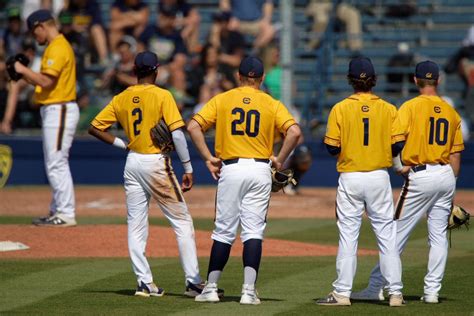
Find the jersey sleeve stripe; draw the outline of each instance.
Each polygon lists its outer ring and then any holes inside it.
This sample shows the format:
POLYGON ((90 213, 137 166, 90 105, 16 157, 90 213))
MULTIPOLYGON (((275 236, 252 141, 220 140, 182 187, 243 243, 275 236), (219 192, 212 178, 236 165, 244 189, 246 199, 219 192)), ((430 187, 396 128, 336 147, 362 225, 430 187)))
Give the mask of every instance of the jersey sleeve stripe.
POLYGON ((284 132, 286 133, 290 127, 297 124, 295 120, 292 118, 290 119, 289 119, 284 123, 282 125, 282 130, 286 131, 284 132))
POLYGON ((450 153, 454 153, 463 151, 465 149, 464 144, 460 144, 456 145, 453 145, 451 150, 450 153))
POLYGON ((168 128, 170 132, 171 132, 181 127, 185 126, 185 124, 183 120, 180 120, 176 121, 168 125, 168 128))
POLYGON ((102 124, 96 119, 94 119, 91 123, 92 126, 101 131, 105 131, 107 128, 108 127, 104 127, 103 124, 102 124))
POLYGON ((325 136, 324 141, 324 143, 332 146, 339 147, 340 147, 340 141, 329 137, 327 136, 325 136))
POLYGON ((59 76, 59 72, 54 69, 50 68, 46 68, 48 69, 43 69, 42 68, 41 73, 52 76, 57 77, 59 76))
POLYGON ((195 114, 193 118, 201 127, 202 129, 203 127, 208 125, 206 120, 199 114, 195 114))

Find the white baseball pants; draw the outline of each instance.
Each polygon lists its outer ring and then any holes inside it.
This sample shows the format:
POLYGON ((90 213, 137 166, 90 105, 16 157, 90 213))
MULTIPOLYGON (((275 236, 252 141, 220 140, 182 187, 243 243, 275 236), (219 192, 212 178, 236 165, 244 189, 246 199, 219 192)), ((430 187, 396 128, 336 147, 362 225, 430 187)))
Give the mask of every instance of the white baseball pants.
POLYGON ((401 264, 396 243, 396 226, 394 221, 393 198, 389 176, 387 170, 377 170, 369 172, 355 172, 341 173, 336 198, 337 225, 339 229, 339 245, 336 264, 337 278, 333 283, 334 291, 341 295, 350 297, 357 266, 357 254, 358 240, 363 213, 365 209, 376 237, 379 250, 379 257, 381 265, 381 272, 387 281, 390 294, 400 294, 403 286, 401 279, 401 264))
MULTIPOLYGON (((400 195, 397 207, 396 217, 398 250, 401 255, 411 233, 421 218, 427 215, 428 227, 428 243, 430 248, 429 253, 428 270, 424 280, 424 294, 437 296, 441 288, 441 282, 443 278, 448 254, 447 225, 453 198, 455 191, 455 177, 450 165, 427 165, 426 170, 415 172, 411 170, 400 195)), ((369 288, 374 291, 378 291, 385 286, 384 279, 380 271, 380 267, 378 264, 371 273, 369 284, 369 288)))
POLYGON ((50 206, 50 214, 59 213, 68 218, 75 218, 75 200, 73 182, 69 165, 69 151, 71 147, 79 118, 79 108, 75 102, 69 102, 64 104, 45 105, 40 108, 40 112, 42 119, 42 130, 43 148, 45 167, 47 176, 52 189, 52 200, 50 206))
POLYGON ((130 152, 127 157, 124 173, 124 185, 126 194, 128 233, 128 246, 133 268, 139 284, 142 281, 146 283, 153 282, 152 273, 145 254, 148 232, 148 213, 150 196, 156 200, 163 213, 170 223, 176 235, 180 257, 186 280, 196 284, 201 283, 197 258, 193 221, 183 197, 182 192, 171 165, 170 157, 159 154, 142 154, 130 152))
POLYGON ((270 163, 257 162, 252 159, 246 159, 240 158, 238 163, 223 165, 221 171, 216 196, 216 205, 215 228, 212 235, 213 240, 232 245, 235 239, 239 225, 241 225, 241 240, 244 242, 250 239, 263 239, 264 232, 266 225, 266 217, 270 198, 271 188, 271 172, 270 163))

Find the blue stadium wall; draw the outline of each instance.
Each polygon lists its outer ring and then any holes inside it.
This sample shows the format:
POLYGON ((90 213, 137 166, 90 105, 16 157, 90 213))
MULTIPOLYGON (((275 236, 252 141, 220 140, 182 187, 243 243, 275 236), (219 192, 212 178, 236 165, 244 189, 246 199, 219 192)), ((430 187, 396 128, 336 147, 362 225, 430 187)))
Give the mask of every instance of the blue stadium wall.
MULTIPOLYGON (((122 174, 127 153, 114 147, 89 138, 82 138, 74 141, 70 154, 70 161, 74 182, 80 184, 98 185, 103 184, 123 184, 122 174)), ((9 146, 12 150, 12 168, 6 185, 32 185, 47 184, 47 178, 44 170, 41 138, 0 137, 0 144, 9 146)), ((314 161, 313 166, 300 182, 304 186, 316 186, 329 187, 337 185, 338 174, 335 169, 335 159, 328 155, 321 141, 317 140, 308 144, 312 150, 314 161)), ((463 153, 461 176, 458 181, 458 188, 474 188, 474 142, 466 144, 466 149, 463 153)), ((189 146, 194 168, 194 177, 197 185, 207 185, 215 183, 193 146, 189 146)), ((392 185, 397 188, 403 183, 400 177, 392 174, 392 185)), ((182 169, 178 160, 174 156, 173 163, 177 174, 182 174, 182 169)))

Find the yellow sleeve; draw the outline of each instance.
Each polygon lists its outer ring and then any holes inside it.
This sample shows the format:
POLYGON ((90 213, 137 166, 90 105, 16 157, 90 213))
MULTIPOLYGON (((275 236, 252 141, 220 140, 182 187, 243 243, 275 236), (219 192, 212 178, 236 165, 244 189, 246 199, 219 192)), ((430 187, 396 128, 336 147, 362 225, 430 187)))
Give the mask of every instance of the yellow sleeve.
POLYGON ((202 130, 205 131, 214 125, 216 121, 217 115, 217 101, 215 96, 214 98, 204 105, 202 109, 196 114, 194 115, 193 119, 200 125, 202 130))
POLYGON ((459 116, 457 115, 456 114, 457 121, 458 123, 456 129, 453 145, 450 152, 451 154, 453 153, 460 152, 464 150, 464 145, 461 128, 461 120, 459 116))
POLYGON ((175 101, 171 94, 172 93, 168 93, 163 105, 163 118, 170 132, 182 127, 186 125, 185 124, 179 111, 175 101))
POLYGON ((393 105, 391 110, 392 118, 392 122, 391 143, 393 144, 399 142, 405 141, 406 139, 405 134, 403 130, 401 122, 396 109, 393 105))
POLYGON ((339 120, 338 109, 337 105, 335 106, 334 106, 329 115, 327 124, 326 133, 324 140, 324 143, 331 146, 337 147, 341 147, 341 133, 340 126, 338 120, 339 120))
POLYGON ((289 127, 293 125, 297 124, 295 120, 291 114, 285 106, 280 102, 279 101, 277 105, 276 116, 275 125, 279 132, 285 135, 289 127))
POLYGON ((111 127, 113 124, 117 122, 117 118, 114 105, 115 103, 115 98, 92 120, 91 125, 93 126, 99 130, 104 131, 111 127))
POLYGON ((65 51, 59 47, 50 47, 45 54, 42 59, 41 69, 41 73, 43 73, 54 77, 58 77, 67 61, 67 55, 65 51))
POLYGON ((402 132, 405 137, 410 133, 411 118, 409 106, 405 104, 403 104, 398 111, 398 118, 400 125, 401 132, 402 132))

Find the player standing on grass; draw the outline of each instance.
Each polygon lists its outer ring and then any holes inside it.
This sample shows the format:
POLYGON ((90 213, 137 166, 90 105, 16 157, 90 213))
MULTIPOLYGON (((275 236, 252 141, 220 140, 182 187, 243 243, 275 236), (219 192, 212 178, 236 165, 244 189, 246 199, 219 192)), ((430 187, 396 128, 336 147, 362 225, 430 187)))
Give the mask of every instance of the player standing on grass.
POLYGON ((299 126, 283 104, 259 90, 264 76, 263 64, 257 57, 246 57, 241 62, 239 69, 240 87, 218 95, 211 99, 189 123, 188 130, 194 143, 204 160, 213 177, 217 180, 215 228, 212 235, 213 243, 209 264, 207 284, 201 294, 194 299, 199 302, 218 302, 217 283, 230 255, 231 247, 235 239, 239 223, 242 227, 241 236, 244 247, 243 253, 244 281, 240 303, 255 305, 260 303, 255 287, 261 257, 263 236, 266 225, 266 219, 272 184, 271 165, 279 169, 296 145, 301 134, 299 126), (215 156, 211 154, 206 144, 203 132, 216 125, 215 156), (286 136, 281 149, 277 157, 272 157, 273 144, 275 128, 286 136))
POLYGON ((69 152, 79 118, 79 109, 76 102, 76 70, 74 53, 69 43, 59 31, 51 14, 48 10, 39 10, 32 13, 27 19, 27 25, 39 45, 47 45, 41 61, 41 69, 39 73, 35 72, 19 62, 15 62, 15 70, 29 83, 35 86, 34 101, 41 106, 43 148, 46 173, 53 192, 52 200, 48 216, 33 220, 33 224, 43 226, 75 226, 75 202, 73 182, 69 166, 69 152))
MULTIPOLYGON (((399 163, 396 168, 406 179, 397 204, 395 217, 397 225, 397 242, 399 253, 403 252, 409 237, 416 225, 423 216, 428 215, 428 238, 430 247, 427 273, 424 280, 424 293, 422 300, 426 303, 438 303, 438 297, 446 265, 448 250, 447 230, 448 220, 455 191, 455 185, 460 169, 461 152, 464 148, 461 130, 461 119, 455 110, 441 98, 437 95, 437 87, 439 83, 439 66, 432 61, 425 61, 417 64, 415 72, 415 82, 420 91, 420 95, 404 103, 399 110, 399 117, 406 139, 406 144, 401 155, 401 160, 404 166, 399 163)), ((368 287, 362 291, 354 294, 354 298, 366 300, 376 300, 383 299, 383 288, 385 283, 378 264, 373 270, 371 274, 368 287)))
POLYGON ((359 233, 364 209, 367 213, 377 240, 382 273, 387 282, 390 296, 390 306, 403 306, 401 271, 401 264, 396 241, 396 227, 393 217, 393 199, 389 175, 386 169, 392 166, 392 156, 396 156, 404 146, 404 136, 397 117, 397 111, 395 107, 373 94, 370 89, 376 85, 376 74, 370 59, 362 57, 351 60, 349 65, 348 80, 354 90, 354 94, 334 106, 330 112, 324 141, 330 153, 337 156, 337 170, 340 174, 336 200, 336 213, 339 232, 339 245, 336 263, 337 277, 333 284, 334 289, 326 298, 316 301, 319 305, 342 306, 351 305, 350 299, 353 281, 357 265, 357 250, 359 233))
POLYGON ((193 182, 193 171, 185 137, 181 128, 185 125, 171 93, 154 85, 158 71, 158 59, 155 53, 143 52, 135 57, 135 71, 139 84, 130 87, 115 97, 92 121, 89 133, 101 140, 120 148, 129 150, 124 172, 124 184, 126 195, 129 251, 134 271, 137 277, 138 285, 135 295, 144 296, 163 296, 164 290, 153 283, 153 276, 145 254, 148 232, 148 210, 150 197, 154 198, 175 231, 180 257, 186 280, 186 288, 185 295, 193 297, 201 293, 203 287, 199 273, 193 223, 182 193, 191 189, 193 182), (153 142, 150 131, 162 118, 172 135, 173 142, 184 169, 183 181, 180 188, 172 168, 169 155, 163 154, 153 142), (128 144, 106 131, 117 121, 122 126, 129 141, 128 144))

